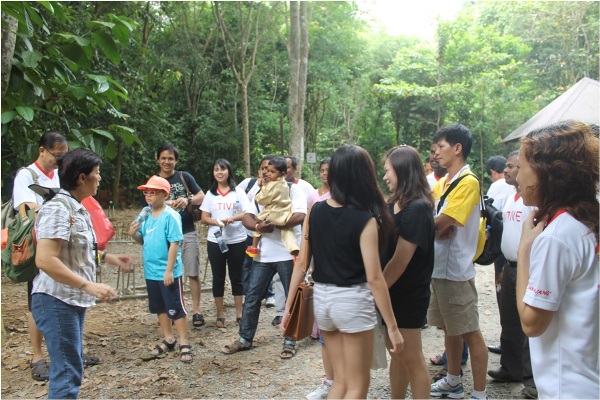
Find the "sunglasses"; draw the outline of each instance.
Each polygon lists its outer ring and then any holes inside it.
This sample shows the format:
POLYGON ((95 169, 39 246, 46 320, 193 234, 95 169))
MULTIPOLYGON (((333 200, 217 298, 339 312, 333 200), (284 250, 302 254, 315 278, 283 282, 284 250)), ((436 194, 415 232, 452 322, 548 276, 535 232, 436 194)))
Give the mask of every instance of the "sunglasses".
POLYGON ((163 191, 146 190, 142 193, 146 196, 154 196, 162 192, 163 191))

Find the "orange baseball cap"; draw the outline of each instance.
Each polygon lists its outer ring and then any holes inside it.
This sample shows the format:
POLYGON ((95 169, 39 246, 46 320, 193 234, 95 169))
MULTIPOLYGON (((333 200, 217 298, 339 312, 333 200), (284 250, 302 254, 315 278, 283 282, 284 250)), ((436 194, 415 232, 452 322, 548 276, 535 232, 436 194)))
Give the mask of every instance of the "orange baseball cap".
POLYGON ((153 175, 148 181, 145 185, 138 186, 137 190, 160 190, 165 191, 169 196, 171 186, 167 180, 159 176, 153 175))

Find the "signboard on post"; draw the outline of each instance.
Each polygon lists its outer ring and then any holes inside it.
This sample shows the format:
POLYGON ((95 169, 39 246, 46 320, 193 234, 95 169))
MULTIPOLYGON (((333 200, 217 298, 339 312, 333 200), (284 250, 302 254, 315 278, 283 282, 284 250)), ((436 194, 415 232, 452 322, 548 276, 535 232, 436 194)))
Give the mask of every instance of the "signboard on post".
POLYGON ((316 163, 316 153, 312 153, 308 152, 310 153, 306 153, 306 158, 307 162, 312 164, 316 163))

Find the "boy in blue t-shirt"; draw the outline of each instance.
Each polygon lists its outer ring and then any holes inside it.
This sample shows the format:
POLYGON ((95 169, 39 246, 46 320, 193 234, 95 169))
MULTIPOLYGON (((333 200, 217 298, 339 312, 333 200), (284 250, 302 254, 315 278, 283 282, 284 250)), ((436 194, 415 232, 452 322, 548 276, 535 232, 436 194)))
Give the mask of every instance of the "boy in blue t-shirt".
POLYGON ((150 313, 156 313, 164 338, 161 344, 156 345, 152 352, 142 357, 143 360, 162 358, 175 349, 177 342, 174 337, 172 326, 172 320, 179 335, 180 361, 190 364, 193 360, 192 351, 188 341, 187 326, 187 313, 183 299, 182 265, 180 243, 183 239, 182 226, 180 214, 165 204, 170 192, 170 183, 165 179, 158 176, 152 176, 146 184, 138 187, 144 194, 146 201, 152 208, 151 213, 142 222, 132 221, 128 233, 138 243, 143 245, 144 272, 147 288, 150 313))

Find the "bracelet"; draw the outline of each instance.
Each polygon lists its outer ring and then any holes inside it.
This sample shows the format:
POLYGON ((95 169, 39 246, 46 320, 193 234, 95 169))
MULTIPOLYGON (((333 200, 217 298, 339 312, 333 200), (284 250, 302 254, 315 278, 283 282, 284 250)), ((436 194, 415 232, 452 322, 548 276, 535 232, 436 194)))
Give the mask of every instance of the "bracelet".
POLYGON ((87 284, 88 282, 87 280, 83 280, 85 281, 80 285, 78 289, 80 290, 84 288, 87 284))
POLYGON ((255 230, 256 232, 260 232, 259 227, 258 229, 259 224, 258 222, 255 226, 255 230))
POLYGON ((103 263, 105 262, 105 259, 108 253, 107 251, 104 251, 101 256, 100 258, 100 262, 103 263))

